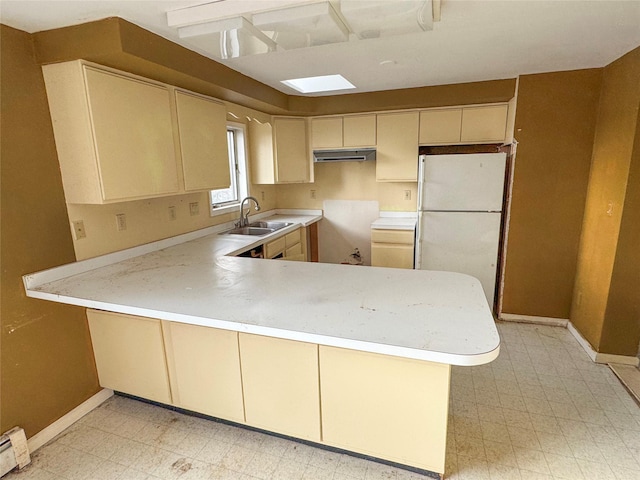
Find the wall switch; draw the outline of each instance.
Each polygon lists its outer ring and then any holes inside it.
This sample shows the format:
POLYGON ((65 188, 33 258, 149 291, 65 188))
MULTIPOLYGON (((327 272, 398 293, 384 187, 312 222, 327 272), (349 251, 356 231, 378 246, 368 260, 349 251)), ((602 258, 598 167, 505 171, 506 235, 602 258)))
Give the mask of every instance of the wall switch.
POLYGON ((119 231, 123 231, 127 229, 126 219, 126 215, 123 213, 119 214, 116 214, 116 222, 117 230, 119 231))
POLYGON ((404 190, 404 200, 411 200, 411 190, 404 190))
POLYGON ((312 189, 311 191, 310 189, 310 198, 312 199, 316 199, 316 190, 312 189))
POLYGON ((170 206, 168 207, 169 215, 169 220, 176 220, 177 216, 176 211, 176 207, 174 206, 170 206))
POLYGON ((83 238, 86 238, 86 233, 83 221, 79 220, 80 221, 75 221, 71 224, 73 224, 73 228, 74 234, 76 240, 79 240, 83 238))
POLYGON ((190 202, 189 205, 190 215, 193 216, 199 215, 199 202, 190 202))

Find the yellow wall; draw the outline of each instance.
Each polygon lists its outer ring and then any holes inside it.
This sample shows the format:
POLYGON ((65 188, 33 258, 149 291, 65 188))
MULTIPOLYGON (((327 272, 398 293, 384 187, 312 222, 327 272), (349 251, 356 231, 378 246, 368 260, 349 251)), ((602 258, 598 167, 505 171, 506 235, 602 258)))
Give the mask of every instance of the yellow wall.
POLYGON ((515 135, 518 145, 513 174, 513 189, 506 258, 502 309, 503 313, 568 319, 569 316, 588 179, 602 73, 602 69, 592 69, 521 76, 519 81, 515 128, 515 135))
MULTIPOLYGON (((627 298, 629 305, 638 303, 638 284, 612 284, 615 263, 622 269, 627 259, 623 252, 630 254, 629 260, 635 258, 624 238, 620 238, 623 214, 626 218, 626 235, 635 236, 633 221, 638 218, 637 205, 632 201, 626 202, 627 192, 634 199, 639 186, 629 183, 629 179, 634 177, 636 166, 631 171, 632 161, 637 161, 636 140, 640 102, 640 47, 605 67, 598 115, 587 198, 585 207, 575 287, 571 313, 571 320, 596 351, 603 351, 603 330, 607 330, 609 337, 605 353, 636 355, 639 339, 637 323, 639 317, 632 318, 620 317, 613 311, 607 317, 607 304, 613 295, 620 301, 620 296, 627 298), (632 324, 636 325, 635 329, 629 330, 632 324), (616 336, 619 341, 613 341, 616 336)), ((619 311, 619 304, 614 310, 619 311)))
POLYGON ((0 433, 19 424, 30 437, 62 416, 99 390, 85 313, 82 308, 26 298, 22 282, 22 275, 75 261, 58 163, 40 66, 35 63, 31 35, 1 25, 0 29, 1 59, 0 71, 2 128, 0 132, 2 221, 1 228, 1 317, 0 321, 1 369, 0 433))
POLYGON ((315 175, 315 180, 313 184, 294 184, 277 186, 277 202, 278 208, 302 208, 321 209, 324 200, 375 200, 379 202, 380 210, 415 212, 417 207, 417 183, 390 183, 376 182, 375 171, 376 163, 370 162, 338 162, 314 165, 315 175), (411 190, 410 200, 404 200, 404 190, 411 190), (315 191, 315 200, 311 195, 315 191))

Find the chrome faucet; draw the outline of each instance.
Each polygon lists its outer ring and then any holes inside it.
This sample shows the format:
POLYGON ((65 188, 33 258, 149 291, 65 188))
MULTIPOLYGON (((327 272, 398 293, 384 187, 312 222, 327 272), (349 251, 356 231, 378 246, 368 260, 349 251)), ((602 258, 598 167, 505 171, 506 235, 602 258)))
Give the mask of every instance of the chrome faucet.
POLYGON ((248 196, 242 200, 241 204, 240 213, 240 218, 236 225, 238 227, 245 227, 249 224, 249 220, 248 220, 250 209, 247 212, 244 216, 244 205, 246 201, 251 200, 255 203, 255 211, 259 211, 261 207, 260 206, 257 199, 251 196, 248 196))

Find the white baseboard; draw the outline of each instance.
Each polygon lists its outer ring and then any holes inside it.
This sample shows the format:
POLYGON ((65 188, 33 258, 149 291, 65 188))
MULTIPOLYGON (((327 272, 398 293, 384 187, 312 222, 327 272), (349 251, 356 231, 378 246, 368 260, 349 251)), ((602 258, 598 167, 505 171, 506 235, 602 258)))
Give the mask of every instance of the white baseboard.
POLYGON ((554 326, 567 327, 569 320, 567 319, 548 317, 534 316, 514 314, 504 313, 500 313, 499 320, 506 321, 525 323, 540 324, 554 326))
POLYGON ((567 326, 569 331, 583 348, 593 362, 603 364, 614 363, 626 365, 637 366, 639 365, 640 361, 637 357, 602 353, 596 352, 589 343, 580 333, 570 321, 567 326))
POLYGON ((100 405, 114 394, 113 390, 107 389, 103 389, 53 423, 28 439, 27 442, 30 454, 38 449, 74 423, 100 405))

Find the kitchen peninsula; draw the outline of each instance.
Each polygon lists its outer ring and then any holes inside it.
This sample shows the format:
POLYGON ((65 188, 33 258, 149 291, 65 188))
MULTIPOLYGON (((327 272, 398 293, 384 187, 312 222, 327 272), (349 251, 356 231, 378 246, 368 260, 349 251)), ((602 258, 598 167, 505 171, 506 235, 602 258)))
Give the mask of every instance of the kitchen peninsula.
POLYGON ((456 273, 269 260, 233 256, 319 220, 321 215, 287 214, 269 218, 293 224, 264 237, 220 235, 229 225, 217 226, 131 249, 25 276, 25 288, 29 297, 88 307, 88 315, 101 386, 177 407, 320 444, 362 454, 429 472, 444 474, 444 468, 451 365, 479 366, 497 358, 500 340, 478 279, 456 273))

